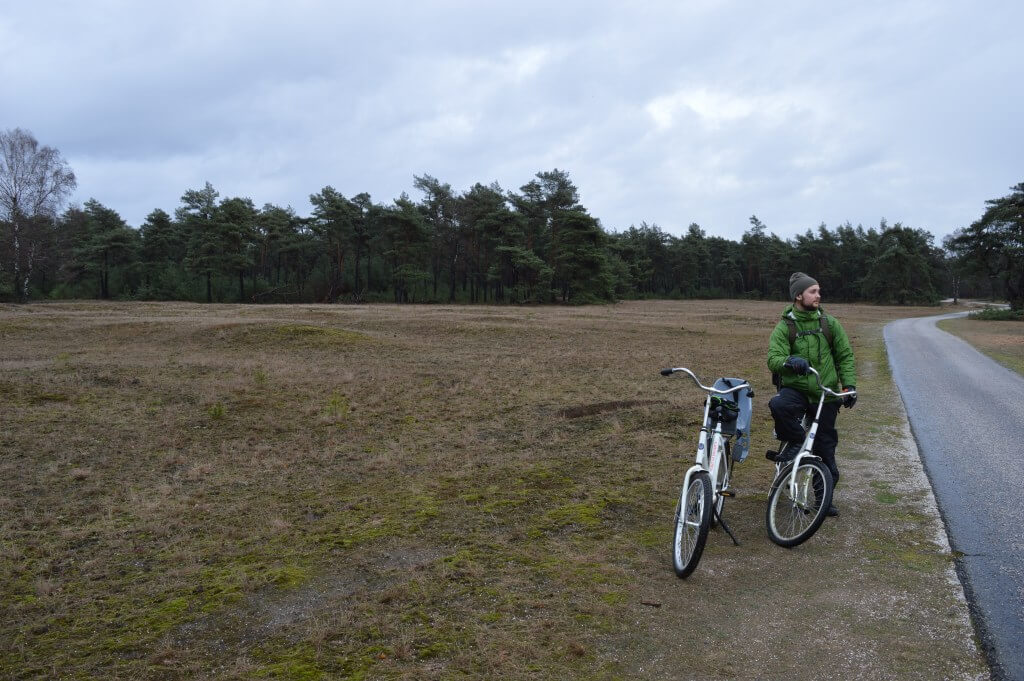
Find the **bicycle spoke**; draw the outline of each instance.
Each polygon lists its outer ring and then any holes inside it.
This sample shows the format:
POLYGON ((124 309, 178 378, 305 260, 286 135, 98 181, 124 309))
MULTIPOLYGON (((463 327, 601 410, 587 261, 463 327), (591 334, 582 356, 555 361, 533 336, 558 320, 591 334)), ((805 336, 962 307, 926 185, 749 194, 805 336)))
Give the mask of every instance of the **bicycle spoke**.
POLYGON ((710 480, 706 473, 700 472, 689 483, 677 508, 675 524, 674 553, 674 566, 678 576, 685 577, 695 568, 702 552, 708 529, 710 505, 710 480))
POLYGON ((831 494, 831 479, 826 477, 828 473, 821 463, 816 461, 802 463, 797 470, 789 470, 785 478, 775 483, 769 497, 769 505, 767 515, 769 534, 774 541, 784 546, 791 547, 804 541, 816 532, 824 518, 824 512, 831 494))

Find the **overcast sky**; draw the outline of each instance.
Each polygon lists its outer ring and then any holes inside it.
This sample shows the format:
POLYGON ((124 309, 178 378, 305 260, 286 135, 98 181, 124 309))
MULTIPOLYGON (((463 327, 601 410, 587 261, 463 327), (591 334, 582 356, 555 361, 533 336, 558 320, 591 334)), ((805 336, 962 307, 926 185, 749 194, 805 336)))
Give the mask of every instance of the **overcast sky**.
POLYGON ((579 189, 583 205, 610 231, 647 221, 678 235, 696 221, 710 234, 739 239, 754 214, 784 239, 821 224, 877 226, 882 218, 943 236, 981 216, 985 200, 1001 197, 1024 178, 1024 2, 741 2, 710 0, 649 2, 468 1, 274 2, 253 1, 63 2, 0 0, 0 129, 22 128, 61 151, 78 177, 77 203, 95 198, 137 227, 155 207, 173 213, 185 191, 211 182, 223 197, 243 196, 310 214, 309 195, 329 184, 347 196, 368 191, 376 202, 389 203, 404 191, 419 200, 412 175, 430 174, 462 192, 478 181, 516 191, 540 170, 566 169, 579 189))

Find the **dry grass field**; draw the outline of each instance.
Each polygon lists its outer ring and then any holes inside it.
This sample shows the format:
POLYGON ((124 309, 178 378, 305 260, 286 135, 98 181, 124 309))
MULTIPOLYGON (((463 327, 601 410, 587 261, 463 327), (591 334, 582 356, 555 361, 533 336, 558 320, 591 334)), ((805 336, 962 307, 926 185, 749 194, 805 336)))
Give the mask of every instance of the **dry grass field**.
POLYGON ((601 307, 241 306, 83 302, 0 307, 0 678, 19 679, 852 679, 970 679, 986 677, 941 529, 886 362, 880 327, 888 320, 935 310, 836 305, 827 309, 842 320, 858 352, 860 402, 840 415, 841 517, 829 520, 809 543, 789 551, 771 544, 764 529, 764 507, 771 474, 766 343, 782 305, 755 301, 633 302, 601 307), (737 467, 725 517, 743 545, 714 530, 697 571, 685 582, 673 576, 669 555, 672 513, 684 469, 690 465, 702 395, 687 381, 657 374, 669 365, 693 367, 701 376, 741 375, 757 387, 753 454, 737 467))

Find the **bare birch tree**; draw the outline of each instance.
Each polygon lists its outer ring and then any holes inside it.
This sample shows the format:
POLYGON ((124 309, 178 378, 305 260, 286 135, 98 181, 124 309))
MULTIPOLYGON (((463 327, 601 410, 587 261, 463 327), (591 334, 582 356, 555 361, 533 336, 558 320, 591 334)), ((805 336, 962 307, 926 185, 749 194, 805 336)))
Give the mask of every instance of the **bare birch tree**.
POLYGON ((30 132, 16 128, 0 133, 0 237, 8 255, 0 261, 0 274, 4 269, 10 278, 14 297, 23 301, 28 299, 30 280, 42 246, 39 226, 53 223, 60 208, 76 187, 76 176, 57 150, 48 146, 41 146, 30 132))

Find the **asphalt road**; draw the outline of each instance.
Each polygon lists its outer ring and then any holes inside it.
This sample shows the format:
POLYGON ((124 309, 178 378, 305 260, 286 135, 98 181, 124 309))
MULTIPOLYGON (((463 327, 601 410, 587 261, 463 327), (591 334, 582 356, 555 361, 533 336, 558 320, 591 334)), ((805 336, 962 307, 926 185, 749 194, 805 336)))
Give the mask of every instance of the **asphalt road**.
POLYGON ((995 680, 1024 681, 1024 378, 991 360, 960 339, 937 328, 934 322, 963 313, 890 322, 883 330, 893 375, 900 391, 955 552, 963 553, 957 565, 995 680))

